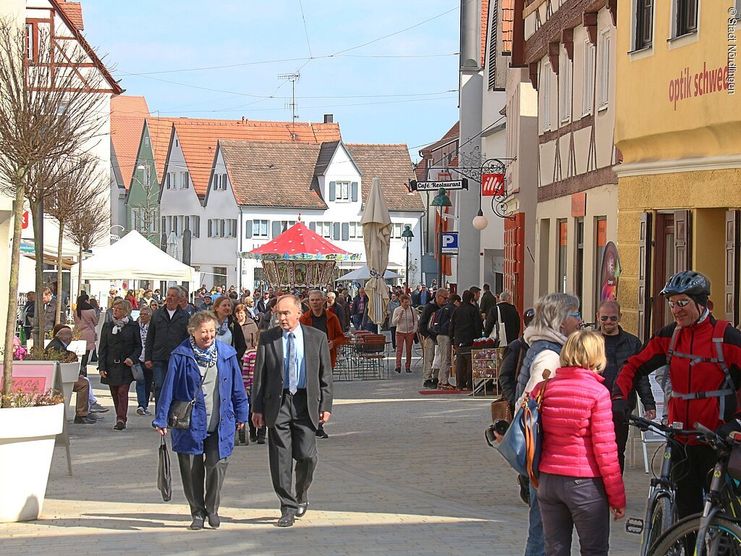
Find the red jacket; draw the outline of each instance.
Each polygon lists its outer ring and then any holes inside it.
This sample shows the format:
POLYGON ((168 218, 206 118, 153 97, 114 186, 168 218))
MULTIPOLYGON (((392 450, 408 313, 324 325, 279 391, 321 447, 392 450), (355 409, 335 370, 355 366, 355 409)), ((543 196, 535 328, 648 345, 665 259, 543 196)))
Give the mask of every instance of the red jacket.
MULTIPOLYGON (((330 352, 332 368, 336 366, 337 351, 338 346, 347 342, 342 329, 338 317, 331 311, 324 310, 327 317, 327 327, 328 339, 333 341, 333 346, 330 352)), ((299 320, 301 324, 312 327, 312 312, 309 310, 302 314, 299 320)))
MULTIPOLYGON (((677 357, 676 353, 692 354, 704 358, 716 358, 716 350, 712 340, 716 319, 710 316, 702 322, 680 330, 678 336, 670 366, 670 379, 672 393, 677 395, 716 390, 721 388, 725 380, 725 374, 718 364, 704 361, 691 366, 689 358, 677 357)), ((681 422, 684 428, 692 428, 697 421, 714 431, 721 424, 739 414, 737 398, 741 381, 741 332, 728 325, 723 335, 723 352, 725 361, 735 384, 736 394, 724 397, 725 415, 720 415, 720 397, 688 400, 671 397, 668 402, 668 422, 681 422)), ((640 353, 628 359, 617 377, 613 394, 626 397, 633 386, 636 376, 645 376, 662 366, 666 365, 666 355, 677 323, 673 323, 657 332, 640 353)), ((693 438, 688 443, 697 443, 693 438)))
MULTIPOLYGON (((602 477, 609 505, 614 508, 624 508, 626 504, 625 491, 618 459, 611 405, 610 394, 602 384, 603 378, 593 371, 572 367, 562 367, 557 370, 554 378, 548 381, 541 407, 541 416, 543 440, 539 471, 551 474, 572 477, 602 477)), ((534 390, 533 395, 537 395, 544 383, 540 383, 534 390)))

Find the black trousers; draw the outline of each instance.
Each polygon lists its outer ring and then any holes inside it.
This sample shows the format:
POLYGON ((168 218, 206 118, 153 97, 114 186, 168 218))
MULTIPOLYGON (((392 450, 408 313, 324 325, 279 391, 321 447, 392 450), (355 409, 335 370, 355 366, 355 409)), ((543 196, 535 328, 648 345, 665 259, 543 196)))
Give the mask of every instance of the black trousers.
POLYGON ((86 350, 85 354, 82 356, 80 364, 80 373, 81 375, 86 377, 87 375, 87 366, 90 354, 92 350, 86 350))
POLYGON ((192 517, 198 515, 205 517, 210 514, 217 514, 220 503, 220 493, 226 473, 229 458, 219 459, 219 448, 218 431, 209 434, 204 441, 204 453, 195 455, 178 453, 178 460, 185 496, 189 504, 192 517))
POLYGON ((714 467, 717 460, 717 456, 711 447, 702 445, 684 445, 673 449, 672 454, 673 465, 672 474, 676 484, 676 500, 678 516, 680 519, 689 515, 702 512, 704 503, 704 491, 709 485, 710 472, 714 467))
POLYGON ((274 426, 269 428, 268 441, 270 470, 274 489, 280 501, 281 509, 297 509, 299 503, 307 500, 307 495, 317 463, 316 430, 308 415, 306 390, 300 390, 292 395, 285 390, 282 398, 280 410, 274 426), (295 492, 292 487, 293 475, 293 460, 296 460, 295 468, 296 478, 295 492))
POLYGON ((472 389, 473 385, 472 376, 472 357, 470 352, 470 348, 463 348, 469 350, 464 353, 458 352, 456 355, 456 386, 459 390, 465 388, 472 389))
POLYGON ((625 453, 629 432, 629 424, 626 422, 622 422, 614 421, 614 424, 616 440, 619 464, 621 469, 621 473, 624 473, 625 463, 625 453))

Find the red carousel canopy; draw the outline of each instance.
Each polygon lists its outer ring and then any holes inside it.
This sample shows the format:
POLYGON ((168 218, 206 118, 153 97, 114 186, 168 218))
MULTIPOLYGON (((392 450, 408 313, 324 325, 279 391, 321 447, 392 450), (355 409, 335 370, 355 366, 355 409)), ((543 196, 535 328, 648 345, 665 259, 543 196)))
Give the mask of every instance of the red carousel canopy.
POLYGON ((350 253, 336 246, 326 239, 308 228, 301 222, 297 222, 295 225, 267 243, 245 254, 248 258, 269 259, 308 260, 339 260, 360 258, 357 254, 350 253))

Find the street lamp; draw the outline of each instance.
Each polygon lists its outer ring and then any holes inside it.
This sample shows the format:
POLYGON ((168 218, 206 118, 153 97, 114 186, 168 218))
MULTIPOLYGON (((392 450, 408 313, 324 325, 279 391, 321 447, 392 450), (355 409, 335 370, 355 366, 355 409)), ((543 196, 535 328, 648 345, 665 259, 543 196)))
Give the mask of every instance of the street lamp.
POLYGON ((406 224, 401 235, 402 239, 405 241, 406 247, 406 263, 405 276, 406 286, 405 293, 407 293, 410 287, 409 272, 409 249, 411 240, 415 237, 411 229, 411 225, 406 224))
POLYGON ((440 228, 437 239, 438 243, 438 287, 442 287, 443 284, 442 279, 443 270, 442 255, 442 221, 445 207, 452 206, 452 202, 448 196, 445 189, 441 187, 431 203, 431 206, 437 207, 440 218, 440 228))

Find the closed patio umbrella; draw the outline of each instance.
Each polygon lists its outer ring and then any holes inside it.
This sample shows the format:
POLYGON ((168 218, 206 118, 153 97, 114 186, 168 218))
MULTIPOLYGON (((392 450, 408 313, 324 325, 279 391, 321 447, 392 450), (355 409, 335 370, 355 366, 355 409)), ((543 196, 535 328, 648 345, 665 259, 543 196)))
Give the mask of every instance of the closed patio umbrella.
POLYGON ((388 263, 391 231, 392 229, 391 220, 382 193, 379 177, 374 176, 361 221, 363 228, 364 244, 367 264, 371 276, 364 286, 369 299, 368 306, 368 316, 373 323, 379 324, 383 321, 388 301, 388 290, 383 278, 388 263))

